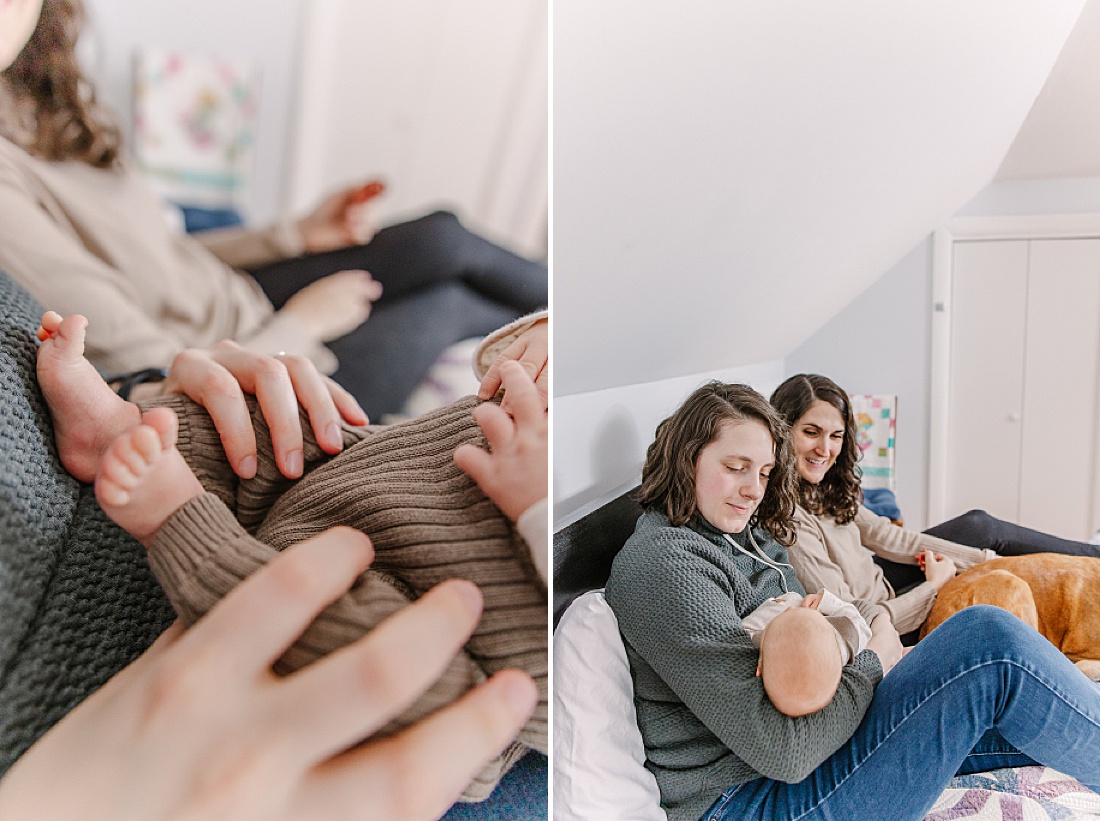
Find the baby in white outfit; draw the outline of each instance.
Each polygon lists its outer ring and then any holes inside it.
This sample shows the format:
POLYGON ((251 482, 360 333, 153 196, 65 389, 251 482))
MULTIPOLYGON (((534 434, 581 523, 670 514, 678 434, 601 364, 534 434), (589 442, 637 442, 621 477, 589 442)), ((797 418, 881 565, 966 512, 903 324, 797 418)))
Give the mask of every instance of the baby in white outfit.
POLYGON ((855 606, 826 591, 804 597, 797 593, 788 593, 766 601, 742 620, 742 625, 760 651, 757 674, 762 677, 765 691, 775 707, 785 715, 800 716, 815 712, 830 703, 838 687, 843 666, 850 663, 872 637, 870 627, 855 606))

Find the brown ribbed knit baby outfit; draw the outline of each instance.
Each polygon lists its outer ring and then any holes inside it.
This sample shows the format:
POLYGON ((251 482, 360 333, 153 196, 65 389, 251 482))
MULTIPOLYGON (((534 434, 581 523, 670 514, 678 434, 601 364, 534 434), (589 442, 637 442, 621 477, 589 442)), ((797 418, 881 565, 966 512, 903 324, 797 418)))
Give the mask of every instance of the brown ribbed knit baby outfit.
POLYGON ((228 465, 218 433, 203 407, 176 395, 147 403, 172 407, 180 417, 179 450, 208 492, 180 508, 161 528, 150 547, 150 564, 182 619, 191 624, 239 582, 285 548, 337 525, 352 526, 370 535, 377 557, 354 588, 329 607, 281 660, 275 669, 286 673, 356 639, 437 583, 450 578, 467 578, 482 588, 484 615, 467 644, 429 691, 381 732, 390 733, 447 704, 497 670, 519 667, 536 679, 540 695, 538 707, 512 746, 485 768, 463 794, 464 801, 485 799, 506 770, 530 747, 547 753, 547 597, 527 548, 508 519, 453 462, 454 449, 463 443, 486 444, 470 412, 478 403, 472 396, 416 419, 388 427, 344 428, 345 451, 333 457, 321 451, 303 414, 305 475, 289 481, 278 472, 266 423, 252 404, 260 460, 256 478, 239 481, 228 465))

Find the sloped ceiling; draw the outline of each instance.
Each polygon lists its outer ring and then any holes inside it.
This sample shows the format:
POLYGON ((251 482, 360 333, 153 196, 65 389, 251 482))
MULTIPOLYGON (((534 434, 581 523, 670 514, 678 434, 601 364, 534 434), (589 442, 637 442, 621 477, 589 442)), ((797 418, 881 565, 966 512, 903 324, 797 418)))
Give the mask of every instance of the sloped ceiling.
POLYGON ((1088 0, 1047 81, 996 174, 997 180, 1023 180, 1090 177, 1100 177, 1100 0, 1088 0))
POLYGON ((1042 88, 1084 5, 1084 0, 925 0, 921 2, 762 0, 558 0, 554 3, 553 222, 555 394, 559 396, 780 359, 790 353, 926 234, 991 181, 1042 88))

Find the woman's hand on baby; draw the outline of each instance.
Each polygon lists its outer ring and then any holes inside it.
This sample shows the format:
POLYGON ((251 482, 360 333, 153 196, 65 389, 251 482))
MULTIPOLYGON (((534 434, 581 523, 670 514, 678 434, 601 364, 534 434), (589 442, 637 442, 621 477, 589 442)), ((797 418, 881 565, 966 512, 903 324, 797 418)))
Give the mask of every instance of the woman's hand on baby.
POLYGON ((177 622, 144 654, 71 712, 21 757, 0 783, 0 817, 82 821, 197 818, 240 819, 432 819, 442 814, 481 767, 513 738, 537 703, 535 683, 517 670, 499 673, 455 703, 388 738, 362 742, 410 703, 439 676, 480 618, 481 596, 470 582, 445 582, 390 618, 365 637, 286 677, 275 676, 271 666, 327 605, 348 589, 373 558, 368 538, 354 530, 339 527, 289 549, 243 582, 186 633, 177 622))
POLYGON ((933 553, 931 550, 926 550, 920 558, 920 564, 928 582, 938 591, 957 574, 956 564, 949 557, 933 553))
POLYGON ((365 184, 350 187, 328 197, 310 214, 296 223, 308 252, 322 252, 370 242, 377 231, 371 200, 385 189, 379 181, 372 181, 365 184))
POLYGON ((506 361, 501 365, 500 372, 507 395, 511 398, 512 416, 495 404, 487 403, 478 406, 473 413, 476 421, 488 440, 490 452, 469 444, 458 447, 454 455, 455 464, 473 479, 511 521, 516 522, 525 510, 547 496, 548 448, 548 422, 543 400, 529 374, 518 361, 506 361))
POLYGON ((874 651, 878 655, 884 675, 895 666, 904 654, 899 635, 888 613, 882 612, 873 618, 870 625, 872 634, 866 649, 874 651))
POLYGON ((229 340, 207 349, 189 349, 176 356, 161 392, 184 394, 205 407, 219 433, 230 464, 241 478, 252 478, 257 470, 257 449, 254 429, 244 393, 254 394, 270 430, 277 465, 282 473, 293 479, 303 472, 303 443, 298 404, 306 410, 319 445, 330 455, 339 452, 343 446, 341 419, 353 425, 367 424, 367 416, 352 396, 335 382, 320 374, 307 358, 285 354, 273 357, 247 350, 229 340))
POLYGON ((373 279, 368 272, 360 270, 346 270, 329 275, 301 289, 286 302, 279 313, 288 312, 306 326, 312 336, 323 342, 331 341, 347 334, 366 321, 370 314, 373 302, 382 297, 382 284, 373 279))
POLYGON ((548 406, 548 384, 549 370, 547 366, 549 357, 548 324, 547 319, 540 319, 520 335, 507 347, 502 351, 487 371, 479 387, 478 394, 479 399, 486 400, 494 396, 504 383, 505 393, 501 406, 506 412, 510 412, 512 403, 509 397, 507 384, 503 382, 501 368, 508 361, 518 361, 535 385, 544 411, 548 406))

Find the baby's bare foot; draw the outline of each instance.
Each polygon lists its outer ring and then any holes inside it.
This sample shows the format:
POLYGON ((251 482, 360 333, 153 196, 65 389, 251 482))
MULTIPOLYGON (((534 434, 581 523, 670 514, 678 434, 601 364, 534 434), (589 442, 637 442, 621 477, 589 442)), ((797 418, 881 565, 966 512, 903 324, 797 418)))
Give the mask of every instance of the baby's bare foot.
POLYGON ((96 497, 108 516, 148 547, 155 533, 171 514, 188 501, 203 493, 203 488, 175 446, 178 429, 178 417, 168 408, 156 408, 145 413, 140 424, 118 437, 104 453, 95 482, 96 497))
POLYGON ((86 320, 83 316, 75 315, 63 319, 59 314, 51 311, 43 315, 37 337, 42 341, 37 357, 37 371, 39 383, 52 417, 57 445, 62 464, 74 477, 85 482, 93 482, 104 450, 119 435, 141 421, 140 410, 114 393, 91 364, 83 357, 86 320))

